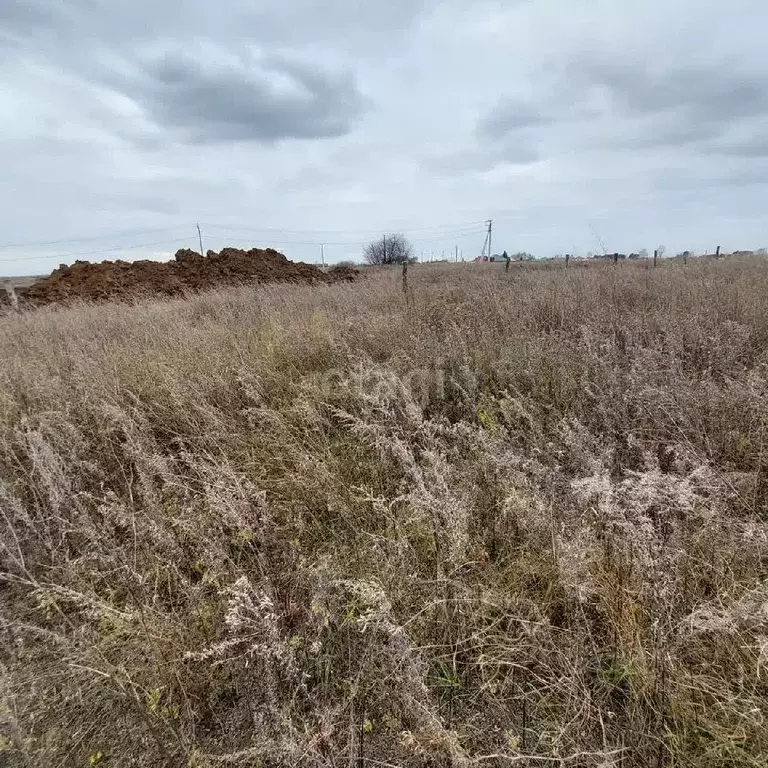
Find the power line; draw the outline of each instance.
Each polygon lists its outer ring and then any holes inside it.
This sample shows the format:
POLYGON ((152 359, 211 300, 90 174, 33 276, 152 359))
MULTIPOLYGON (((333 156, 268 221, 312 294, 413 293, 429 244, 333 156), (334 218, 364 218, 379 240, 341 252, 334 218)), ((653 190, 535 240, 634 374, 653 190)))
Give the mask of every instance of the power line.
MULTIPOLYGON (((77 237, 43 241, 29 241, 0 244, 0 251, 15 248, 33 248, 74 243, 85 243, 103 240, 117 239, 159 232, 168 232, 179 231, 183 227, 167 227, 150 229, 123 231, 115 233, 77 237)), ((259 233, 264 233, 320 235, 345 233, 368 235, 372 230, 350 230, 346 229, 328 230, 305 230, 299 229, 293 230, 278 228, 263 227, 259 228, 243 226, 232 227, 224 225, 201 222, 202 226, 228 231, 237 231, 259 233)), ((478 228, 484 224, 480 222, 469 222, 465 224, 447 224, 409 229, 403 231, 406 236, 418 233, 433 233, 435 240, 443 236, 451 237, 456 229, 478 228), (438 230, 445 230, 444 234, 438 230)), ((281 241, 287 244, 316 244, 320 241, 281 241)), ((335 244, 345 244, 351 241, 340 241, 335 244)), ((323 242, 331 243, 324 237, 323 242)), ((426 237, 422 240, 432 239, 426 237)), ((390 229, 399 229, 395 227, 390 229)))
POLYGON ((0 262, 19 262, 45 260, 65 259, 73 256, 92 255, 110 253, 120 253, 124 251, 138 249, 152 246, 186 242, 190 240, 195 240, 194 236, 189 236, 184 238, 146 243, 136 244, 128 246, 123 246, 99 250, 71 252, 64 254, 51 254, 39 256, 32 256, 0 259, 0 262))
MULTIPOLYGON (((229 226, 204 222, 200 223, 207 228, 222 229, 228 231, 238 231, 260 233, 274 232, 280 234, 321 235, 346 233, 360 235, 367 235, 373 231, 369 229, 359 230, 342 229, 330 230, 304 229, 290 229, 265 227, 229 226)), ((462 224, 446 224, 420 228, 404 229, 397 227, 384 228, 388 231, 400 231, 407 236, 413 233, 427 232, 433 232, 437 230, 453 230, 457 228, 478 228, 485 225, 481 220, 462 224)), ((322 242, 328 242, 325 238, 322 242)))
MULTIPOLYGON (((319 246, 317 245, 340 246, 361 246, 366 244, 364 242, 352 241, 331 241, 325 240, 321 243, 317 240, 306 240, 302 241, 292 240, 276 240, 270 238, 267 244, 272 245, 319 246)), ((216 241, 238 242, 242 243, 253 236, 247 235, 238 237, 230 236, 212 235, 209 237, 216 241)))
POLYGON ((436 237, 426 238, 413 238, 413 242, 434 242, 442 240, 447 240, 459 237, 469 236, 478 234, 481 230, 481 224, 472 229, 460 230, 452 232, 447 232, 436 237))
MULTIPOLYGON (((367 244, 367 240, 349 240, 333 241, 323 240, 321 244, 318 240, 278 240, 270 238, 269 242, 275 245, 316 246, 323 244, 327 246, 346 246, 350 247, 355 246, 363 247, 367 244)), ((478 226, 470 230, 462 230, 443 233, 437 236, 422 238, 409 238, 416 243, 433 242, 467 236, 476 235, 480 230, 478 226)), ((231 242, 240 242, 248 238, 248 236, 243 236, 242 237, 209 235, 215 240, 231 242)), ((377 239, 375 235, 371 234, 370 239, 377 239)))
POLYGON ((30 248, 71 243, 90 242, 101 240, 114 239, 158 232, 167 232, 178 231, 181 227, 173 227, 171 228, 162 228, 143 230, 135 230, 127 232, 65 239, 50 241, 0 244, 0 249, 21 248, 30 248))
MULTIPOLYGON (((113 247, 68 252, 63 254, 52 253, 43 255, 0 258, 0 263, 4 263, 66 259, 79 256, 107 254, 156 246, 193 241, 200 238, 188 236, 173 239, 113 247)), ((410 238, 416 243, 426 243, 465 237, 477 234, 483 224, 473 224, 463 228, 446 231, 424 238, 410 238)), ((60 243, 97 241, 111 237, 117 238, 127 236, 128 232, 110 236, 102 235, 74 240, 64 240, 0 246, 0 248, 25 247, 38 247, 60 243)), ((321 243, 317 240, 273 240, 269 238, 273 244, 287 246, 316 246, 321 243)), ((333 241, 323 240, 323 245, 350 247, 363 247, 368 243, 364 240, 345 240, 333 241)), ((248 235, 241 237, 212 236, 215 240, 232 241, 240 241, 248 239, 248 235)), ((174 231, 169 229, 136 231, 134 234, 158 231, 174 231)), ((247 228, 241 230, 250 232, 267 231, 247 228)), ((413 232, 422 231, 427 232, 438 228, 424 228, 413 232)), ((235 232, 235 228, 220 227, 235 232)), ((288 230, 271 230, 281 232, 288 230)))

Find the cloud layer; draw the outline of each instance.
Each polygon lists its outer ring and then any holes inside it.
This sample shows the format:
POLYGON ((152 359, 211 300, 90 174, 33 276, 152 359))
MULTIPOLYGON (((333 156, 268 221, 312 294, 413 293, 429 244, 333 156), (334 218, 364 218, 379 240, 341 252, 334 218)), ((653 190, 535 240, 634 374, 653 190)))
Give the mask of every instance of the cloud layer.
MULTIPOLYGON (((416 252, 438 256, 457 245, 470 257, 482 246, 482 221, 494 217, 499 247, 541 253, 596 250, 595 229, 611 249, 634 250, 666 242, 670 250, 768 245, 761 207, 768 178, 768 67, 763 63, 761 32, 768 10, 759 0, 628 4, 591 0, 576 4, 560 0, 421 0, 255 3, 245 0, 112 3, 105 0, 5 0, 0 6, 1 211, 0 252, 0 273, 45 272, 67 253, 141 245, 143 231, 156 233, 150 240, 196 237, 195 222, 202 221, 210 247, 242 242, 277 245, 295 258, 317 259, 321 242, 332 259, 358 256, 363 241, 383 230, 404 229, 415 241, 416 252), (36 244, 69 239, 61 248, 36 244)), ((130 251, 140 256, 174 250, 172 244, 130 251)))
POLYGON ((272 142, 282 139, 307 139, 346 136, 363 112, 364 100, 351 76, 329 74, 309 64, 277 56, 230 56, 220 49, 195 57, 184 51, 172 50, 142 61, 124 77, 113 79, 114 88, 131 99, 158 128, 190 143, 211 143, 231 141, 251 141, 272 142))

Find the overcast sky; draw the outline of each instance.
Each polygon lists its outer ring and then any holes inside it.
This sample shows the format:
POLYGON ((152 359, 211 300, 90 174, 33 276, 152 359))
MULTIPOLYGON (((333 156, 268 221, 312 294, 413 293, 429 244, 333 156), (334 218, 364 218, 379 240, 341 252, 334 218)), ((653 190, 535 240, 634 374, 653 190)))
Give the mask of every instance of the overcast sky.
POLYGON ((669 251, 768 246, 768 64, 763 49, 768 10, 765 0, 321 0, 131 0, 0 0, 0 274, 39 274, 74 258, 165 256, 196 243, 195 223, 200 221, 206 248, 227 245, 274 245, 294 259, 317 260, 321 241, 330 260, 359 257, 361 242, 382 231, 404 231, 427 256, 460 247, 468 259, 483 246, 483 220, 494 218, 494 250, 527 250, 538 255, 599 250, 598 236, 612 252, 666 245, 669 251))

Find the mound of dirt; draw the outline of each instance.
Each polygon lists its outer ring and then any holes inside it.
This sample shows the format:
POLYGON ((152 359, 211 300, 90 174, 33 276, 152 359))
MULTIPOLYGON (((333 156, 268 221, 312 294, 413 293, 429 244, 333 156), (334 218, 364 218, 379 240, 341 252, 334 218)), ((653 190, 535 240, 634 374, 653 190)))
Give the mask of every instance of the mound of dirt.
POLYGON ((41 279, 28 288, 17 291, 20 301, 26 306, 39 306, 51 303, 78 300, 93 301, 133 299, 144 296, 176 296, 188 292, 195 292, 225 285, 274 282, 307 283, 331 283, 354 280, 359 272, 348 267, 335 268, 325 272, 313 265, 289 261, 284 255, 272 249, 251 249, 247 251, 233 248, 225 248, 219 253, 208 251, 205 256, 188 249, 179 250, 171 262, 142 261, 128 262, 118 260, 95 263, 80 260, 70 266, 62 265, 49 276, 41 279))
POLYGON ((330 267, 326 275, 330 277, 332 282, 347 281, 354 281, 359 274, 359 270, 347 265, 339 265, 330 267))

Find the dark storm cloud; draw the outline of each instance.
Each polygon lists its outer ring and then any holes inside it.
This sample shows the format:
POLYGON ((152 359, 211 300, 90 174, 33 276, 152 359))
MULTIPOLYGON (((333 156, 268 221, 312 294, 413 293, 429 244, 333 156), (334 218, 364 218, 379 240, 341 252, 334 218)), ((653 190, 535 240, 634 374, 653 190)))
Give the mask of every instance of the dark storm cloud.
POLYGON ((133 100, 156 126, 174 132, 183 140, 193 143, 214 143, 224 141, 246 141, 269 142, 280 140, 337 137, 348 133, 364 111, 367 103, 350 74, 333 74, 297 61, 274 55, 257 57, 246 55, 234 57, 221 50, 214 50, 201 57, 178 51, 171 51, 139 63, 135 71, 109 80, 111 86, 133 100))

